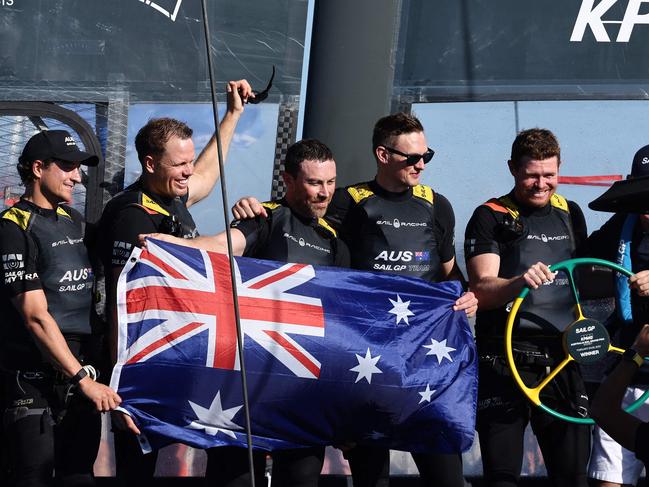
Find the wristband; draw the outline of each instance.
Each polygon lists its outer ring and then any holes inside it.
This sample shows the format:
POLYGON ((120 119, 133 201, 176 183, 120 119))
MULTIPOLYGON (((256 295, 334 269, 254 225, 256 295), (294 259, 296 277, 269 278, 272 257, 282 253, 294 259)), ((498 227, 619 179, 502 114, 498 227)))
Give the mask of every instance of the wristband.
POLYGON ((643 357, 634 350, 632 349, 627 349, 622 355, 623 360, 634 363, 638 368, 642 366, 644 362, 644 361, 643 357))
POLYGON ((77 385, 81 380, 85 378, 88 374, 87 370, 83 367, 76 373, 76 374, 69 379, 69 383, 72 385, 77 385))

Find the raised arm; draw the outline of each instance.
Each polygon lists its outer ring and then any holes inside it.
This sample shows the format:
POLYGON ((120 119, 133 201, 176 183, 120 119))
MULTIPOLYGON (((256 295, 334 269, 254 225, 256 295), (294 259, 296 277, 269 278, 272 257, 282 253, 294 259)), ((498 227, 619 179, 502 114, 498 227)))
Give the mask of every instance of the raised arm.
MULTIPOLYGON (((196 203, 209 195, 220 175, 219 171, 216 138, 213 136, 197 158, 192 176, 189 180, 189 197, 187 203, 188 207, 196 203)), ((219 126, 223 159, 227 160, 230 144, 240 117, 244 110, 244 105, 249 96, 253 96, 252 89, 246 80, 228 81, 227 90, 227 110, 219 126)))

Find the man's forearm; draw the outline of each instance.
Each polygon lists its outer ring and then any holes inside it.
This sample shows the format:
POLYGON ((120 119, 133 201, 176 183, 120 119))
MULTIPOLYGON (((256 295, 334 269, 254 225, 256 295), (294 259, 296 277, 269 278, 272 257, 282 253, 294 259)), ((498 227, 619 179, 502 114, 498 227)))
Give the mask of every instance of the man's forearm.
POLYGON ((57 369, 63 372, 66 376, 71 377, 75 375, 80 369, 81 365, 71 352, 63 335, 53 318, 46 316, 33 316, 28 318, 26 325, 39 349, 57 369))
POLYGON ((227 111, 220 124, 220 133, 223 159, 226 160, 233 137, 242 112, 236 111, 227 111))
MULTIPOLYGON (((204 185, 213 186, 216 182, 220 174, 218 162, 218 149, 215 136, 212 136, 207 144, 198 157, 195 166, 193 177, 199 176, 204 179, 204 185)), ((227 160, 230 145, 234 135, 236 127, 241 116, 241 112, 233 111, 227 111, 219 126, 219 132, 223 161, 227 160)))
POLYGON ((474 282, 470 280, 470 285, 471 289, 479 301, 480 305, 480 309, 492 309, 500 307, 513 300, 520 293, 524 286, 524 280, 518 276, 510 279, 506 279, 498 277, 484 277, 474 282))

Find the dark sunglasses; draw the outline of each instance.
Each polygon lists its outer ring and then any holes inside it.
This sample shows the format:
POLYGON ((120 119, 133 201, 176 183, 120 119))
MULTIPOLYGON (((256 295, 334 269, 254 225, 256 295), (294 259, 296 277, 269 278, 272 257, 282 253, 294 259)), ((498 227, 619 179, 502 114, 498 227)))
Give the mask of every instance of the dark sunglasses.
POLYGON ((265 100, 268 96, 269 90, 271 89, 275 74, 275 66, 273 65, 271 77, 265 90, 261 92, 256 92, 258 91, 253 90, 254 98, 248 98, 247 103, 252 104, 257 104, 265 100))
POLYGON ((414 165, 418 163, 420 159, 423 159, 424 164, 427 164, 433 157, 435 153, 433 149, 427 148, 426 152, 422 154, 407 154, 390 147, 386 146, 382 146, 389 152, 398 155, 402 156, 406 158, 403 162, 407 165, 414 165))

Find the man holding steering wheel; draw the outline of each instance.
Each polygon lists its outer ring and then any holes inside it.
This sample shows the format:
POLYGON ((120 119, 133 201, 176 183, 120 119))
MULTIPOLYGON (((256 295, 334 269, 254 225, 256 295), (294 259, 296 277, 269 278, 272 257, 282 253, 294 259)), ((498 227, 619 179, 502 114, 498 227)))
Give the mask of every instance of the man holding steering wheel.
MULTIPOLYGON (((587 238, 586 226, 582 211, 577 205, 555 193, 561 159, 559 143, 550 130, 534 128, 520 132, 513 143, 509 169, 514 179, 514 189, 504 196, 490 200, 476 209, 466 229, 465 250, 470 287, 480 302, 476 323, 476 337, 480 361, 477 429, 479 433, 486 485, 493 487, 515 486, 519 481, 523 455, 523 436, 529 420, 541 448, 550 479, 555 486, 586 487, 586 468, 590 451, 590 432, 588 427, 565 423, 533 407, 514 382, 505 358, 504 340, 505 326, 512 301, 526 286, 534 290, 525 302, 518 318, 517 335, 513 343, 515 361, 525 381, 537 383, 563 354, 558 336, 574 319, 574 302, 567 279, 550 271, 548 264, 573 258, 576 248, 587 238)), ((587 395, 573 362, 544 390, 544 402, 582 416, 587 415, 587 395)))

